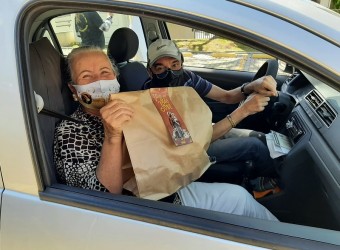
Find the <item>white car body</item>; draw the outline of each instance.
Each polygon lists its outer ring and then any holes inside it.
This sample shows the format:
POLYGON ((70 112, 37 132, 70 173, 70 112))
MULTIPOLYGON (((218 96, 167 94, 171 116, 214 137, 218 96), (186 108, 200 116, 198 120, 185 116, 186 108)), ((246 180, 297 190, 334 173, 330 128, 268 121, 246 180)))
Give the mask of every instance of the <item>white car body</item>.
MULTIPOLYGON (((0 167, 2 178, 0 182, 1 195, 0 206, 0 248, 4 250, 11 249, 163 249, 252 249, 275 248, 336 248, 340 246, 340 231, 282 223, 262 221, 230 215, 226 216, 228 223, 223 223, 218 220, 220 215, 215 213, 216 221, 205 211, 198 211, 199 216, 190 216, 190 209, 182 207, 178 214, 168 210, 166 205, 155 208, 152 203, 131 203, 119 198, 107 201, 103 206, 97 206, 96 202, 105 198, 95 197, 90 205, 87 194, 79 194, 79 203, 71 199, 60 200, 58 194, 53 198, 54 190, 43 181, 43 174, 36 156, 38 145, 33 143, 38 135, 32 133, 26 110, 34 110, 33 92, 22 87, 26 70, 25 63, 28 47, 21 39, 25 36, 27 41, 33 39, 28 32, 30 26, 34 27, 35 23, 28 23, 29 27, 22 26, 33 8, 42 8, 46 5, 58 9, 59 4, 76 9, 87 5, 90 1, 38 1, 12 0, 2 2, 0 10, 0 34, 2 34, 0 53, 2 61, 0 69, 0 167), (87 201, 82 203, 82 196, 87 201)), ((297 0, 289 1, 271 1, 251 0, 247 1, 201 0, 190 1, 176 0, 168 1, 148 0, 94 1, 101 9, 105 7, 132 14, 151 16, 158 12, 163 12, 164 18, 182 21, 189 16, 196 26, 200 21, 205 28, 211 26, 215 32, 230 34, 237 30, 238 37, 256 37, 255 44, 260 48, 264 48, 263 42, 267 43, 268 53, 290 63, 319 80, 328 83, 321 89, 328 89, 328 97, 339 96, 340 84, 340 34, 339 15, 331 14, 320 6, 308 1, 297 0)), ((77 194, 70 189, 63 191, 70 196, 77 194)), ((339 159, 329 158, 333 165, 339 163, 339 159)))

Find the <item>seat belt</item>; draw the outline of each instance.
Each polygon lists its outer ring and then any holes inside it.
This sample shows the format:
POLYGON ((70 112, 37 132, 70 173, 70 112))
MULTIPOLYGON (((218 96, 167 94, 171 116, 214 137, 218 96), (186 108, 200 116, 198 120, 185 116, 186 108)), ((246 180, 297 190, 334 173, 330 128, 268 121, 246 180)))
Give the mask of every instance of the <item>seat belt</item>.
POLYGON ((38 113, 48 116, 52 116, 51 117, 63 119, 71 121, 77 123, 81 123, 79 124, 83 123, 83 122, 68 116, 60 113, 55 112, 55 111, 44 108, 38 113))
POLYGON ((41 114, 56 118, 58 118, 68 120, 77 123, 82 124, 83 122, 81 121, 68 116, 57 112, 49 109, 44 108, 44 103, 43 98, 34 91, 35 99, 38 113, 41 114))

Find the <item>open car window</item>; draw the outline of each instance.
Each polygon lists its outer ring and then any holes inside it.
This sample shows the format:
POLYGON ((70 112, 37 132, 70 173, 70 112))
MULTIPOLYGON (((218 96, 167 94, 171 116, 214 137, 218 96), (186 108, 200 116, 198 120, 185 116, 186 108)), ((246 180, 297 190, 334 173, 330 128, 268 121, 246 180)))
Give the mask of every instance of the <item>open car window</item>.
MULTIPOLYGON (((224 38, 217 35, 200 30, 168 22, 166 24, 170 37, 182 51, 184 59, 184 65, 190 67, 198 67, 212 69, 253 72, 257 72, 262 65, 269 59, 274 59, 274 57, 238 42, 236 42, 231 39, 224 38)), ((279 69, 278 74, 288 75, 284 72, 286 64, 279 60, 279 69)))
MULTIPOLYGON (((56 17, 51 20, 51 25, 59 43, 61 47, 63 55, 67 56, 71 51, 74 47, 75 48, 82 46, 82 40, 81 35, 89 30, 89 26, 88 21, 81 11, 78 13, 73 13, 56 17), (79 28, 75 27, 78 21, 79 28)), ((111 37, 114 31, 118 29, 123 27, 127 27, 135 31, 138 36, 139 40, 139 46, 138 50, 136 54, 132 60, 138 60, 136 61, 146 62, 146 45, 143 31, 141 23, 140 18, 136 16, 125 15, 121 14, 112 14, 112 18, 103 33, 104 35, 104 45, 103 50, 106 51, 111 37)), ((97 11, 99 15, 104 23, 112 13, 107 12, 103 12, 97 11)), ((48 32, 46 31, 45 36, 49 36, 48 32)))

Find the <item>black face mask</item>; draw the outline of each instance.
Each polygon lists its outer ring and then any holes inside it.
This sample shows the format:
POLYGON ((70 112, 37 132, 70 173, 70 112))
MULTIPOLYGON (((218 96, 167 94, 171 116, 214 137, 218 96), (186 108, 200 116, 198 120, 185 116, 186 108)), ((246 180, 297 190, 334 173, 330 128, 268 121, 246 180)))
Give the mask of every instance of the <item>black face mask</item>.
POLYGON ((172 70, 168 69, 168 70, 160 74, 156 74, 152 73, 152 87, 170 87, 181 86, 183 75, 183 69, 177 70, 172 70))

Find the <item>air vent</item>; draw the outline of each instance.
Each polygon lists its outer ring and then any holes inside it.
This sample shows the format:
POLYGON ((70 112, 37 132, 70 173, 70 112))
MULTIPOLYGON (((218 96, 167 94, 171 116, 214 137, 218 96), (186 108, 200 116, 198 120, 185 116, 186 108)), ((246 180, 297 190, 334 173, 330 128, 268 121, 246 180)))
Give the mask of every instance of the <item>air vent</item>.
POLYGON ((322 103, 320 107, 316 109, 316 111, 320 117, 329 128, 330 126, 335 119, 336 118, 336 114, 327 103, 322 103))
POLYGON ((314 110, 318 108, 324 101, 322 97, 314 90, 313 90, 308 94, 307 94, 305 98, 310 105, 314 110))
POLYGON ((318 115, 319 117, 324 123, 327 127, 331 127, 330 126, 335 119, 337 115, 336 113, 331 107, 325 100, 316 90, 312 90, 312 91, 308 93, 305 97, 305 99, 307 102, 318 115))

